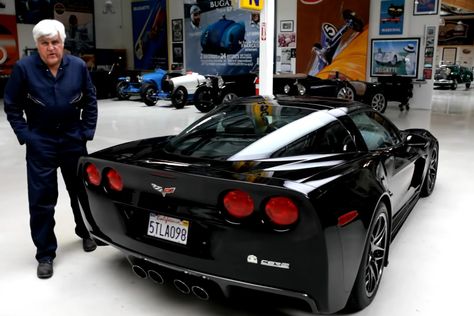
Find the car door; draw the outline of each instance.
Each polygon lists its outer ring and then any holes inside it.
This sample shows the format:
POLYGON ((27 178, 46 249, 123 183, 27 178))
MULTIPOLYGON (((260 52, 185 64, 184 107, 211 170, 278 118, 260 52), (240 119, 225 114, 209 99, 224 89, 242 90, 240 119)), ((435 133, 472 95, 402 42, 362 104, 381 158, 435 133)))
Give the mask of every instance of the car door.
POLYGON ((380 162, 377 170, 378 174, 390 197, 392 204, 393 215, 399 211, 402 206, 409 200, 414 193, 416 188, 412 186, 415 169, 415 162, 418 155, 413 149, 405 145, 397 128, 391 122, 376 111, 369 110, 365 110, 354 113, 350 115, 366 144, 369 151, 373 152, 380 157, 380 162))

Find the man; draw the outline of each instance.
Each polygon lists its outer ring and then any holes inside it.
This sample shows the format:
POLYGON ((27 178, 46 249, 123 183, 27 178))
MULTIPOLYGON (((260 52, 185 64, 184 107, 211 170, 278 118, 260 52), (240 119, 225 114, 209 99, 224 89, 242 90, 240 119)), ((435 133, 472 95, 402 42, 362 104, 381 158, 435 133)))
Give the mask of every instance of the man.
POLYGON ((57 241, 54 232, 55 221, 54 214, 58 196, 57 169, 60 168, 70 199, 76 225, 75 233, 83 239, 83 248, 86 252, 95 250, 97 244, 91 239, 82 219, 77 196, 79 187, 76 175, 77 162, 80 156, 86 154, 86 142, 94 137, 97 119, 97 104, 95 90, 84 62, 79 58, 64 54, 65 27, 61 22, 54 20, 42 20, 32 30, 38 54, 21 59, 15 66, 5 89, 4 101, 7 118, 21 145, 26 143, 26 154, 31 236, 37 249, 36 256, 38 262, 37 276, 44 279, 53 276, 53 261, 56 255, 57 241))
POLYGON ((192 5, 190 9, 191 26, 193 30, 198 30, 200 29, 201 11, 198 5, 192 5))

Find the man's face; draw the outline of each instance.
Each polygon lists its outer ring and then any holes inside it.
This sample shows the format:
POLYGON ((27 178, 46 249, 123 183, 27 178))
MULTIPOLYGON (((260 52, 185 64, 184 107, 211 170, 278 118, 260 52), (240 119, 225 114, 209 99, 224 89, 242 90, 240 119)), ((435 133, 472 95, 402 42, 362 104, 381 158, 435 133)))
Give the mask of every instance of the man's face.
POLYGON ((44 63, 50 67, 58 66, 61 62, 63 56, 64 48, 64 44, 60 39, 59 35, 52 37, 40 37, 37 42, 37 46, 38 52, 40 56, 44 63))
POLYGON ((192 14, 191 18, 193 22, 196 26, 199 26, 201 17, 200 14, 200 12, 197 12, 192 14))

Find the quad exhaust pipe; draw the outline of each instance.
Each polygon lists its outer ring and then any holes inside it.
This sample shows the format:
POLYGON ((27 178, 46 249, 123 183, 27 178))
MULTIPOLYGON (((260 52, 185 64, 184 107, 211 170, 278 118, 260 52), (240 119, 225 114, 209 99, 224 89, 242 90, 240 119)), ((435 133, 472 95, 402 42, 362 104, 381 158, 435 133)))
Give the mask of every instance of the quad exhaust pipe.
POLYGON ((210 296, 207 290, 203 288, 204 287, 198 285, 194 285, 190 286, 187 282, 181 279, 174 279, 173 282, 174 285, 177 290, 184 294, 189 294, 191 293, 196 297, 201 300, 205 300, 205 301, 209 300, 210 296))
MULTIPOLYGON (((146 279, 149 278, 153 282, 157 284, 164 284, 165 280, 162 271, 158 271, 143 260, 139 259, 132 258, 130 261, 132 266, 132 270, 135 274, 137 276, 142 279, 146 279)), ((173 280, 173 284, 178 291, 182 293, 187 295, 192 294, 199 299, 206 301, 210 299, 210 295, 208 291, 205 287, 201 284, 190 285, 190 280, 192 284, 193 279, 189 279, 175 278, 173 280)))

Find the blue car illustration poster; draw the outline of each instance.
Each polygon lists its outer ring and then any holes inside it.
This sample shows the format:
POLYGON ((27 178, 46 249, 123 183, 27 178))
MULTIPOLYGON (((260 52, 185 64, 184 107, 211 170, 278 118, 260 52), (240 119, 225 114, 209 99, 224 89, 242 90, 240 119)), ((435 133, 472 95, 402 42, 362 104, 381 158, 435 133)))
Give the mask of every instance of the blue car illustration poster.
POLYGON ((379 35, 390 35, 403 34, 403 26, 405 7, 405 0, 382 0, 381 4, 380 21, 380 26, 379 35))
POLYGON ((206 74, 244 74, 255 70, 259 54, 259 16, 251 12, 235 9, 231 6, 231 1, 184 1, 184 19, 186 63, 186 70, 206 74))
POLYGON ((166 26, 166 0, 152 0, 144 1, 132 2, 133 41, 134 53, 134 61, 135 69, 150 70, 157 68, 168 69, 167 29, 166 26))

